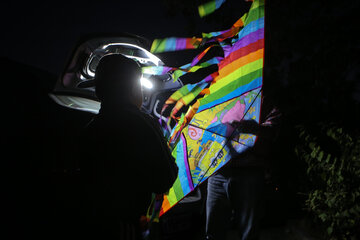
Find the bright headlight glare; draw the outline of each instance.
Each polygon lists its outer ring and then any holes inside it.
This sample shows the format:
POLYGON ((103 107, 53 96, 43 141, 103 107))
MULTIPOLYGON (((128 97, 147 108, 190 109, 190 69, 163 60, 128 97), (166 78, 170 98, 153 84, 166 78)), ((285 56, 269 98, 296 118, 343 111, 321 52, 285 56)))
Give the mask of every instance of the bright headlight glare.
POLYGON ((153 84, 149 79, 142 77, 140 80, 142 86, 146 88, 151 89, 153 88, 153 84))

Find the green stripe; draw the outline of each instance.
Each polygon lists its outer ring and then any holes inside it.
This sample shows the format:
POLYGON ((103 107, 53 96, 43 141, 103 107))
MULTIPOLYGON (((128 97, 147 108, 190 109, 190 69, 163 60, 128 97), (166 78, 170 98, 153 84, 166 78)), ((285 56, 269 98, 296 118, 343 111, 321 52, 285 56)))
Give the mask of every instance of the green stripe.
POLYGON ((215 0, 211 1, 199 6, 198 9, 200 17, 203 17, 215 11, 216 9, 216 5, 215 0))
POLYGON ((189 86, 185 85, 178 91, 181 92, 183 96, 184 96, 190 92, 188 87, 189 86))
POLYGON ((221 89, 221 90, 214 93, 210 91, 210 94, 206 96, 206 97, 202 99, 201 104, 202 105, 206 104, 222 97, 230 93, 240 87, 249 83, 253 80, 261 76, 262 76, 262 68, 261 68, 237 79, 233 81, 229 84, 221 89))
POLYGON ((172 188, 175 190, 175 194, 177 199, 179 200, 184 197, 183 189, 182 188, 180 178, 177 178, 172 188))
POLYGON ((184 86, 175 92, 171 95, 171 98, 175 100, 178 100, 189 93, 189 90, 187 85, 184 85, 184 86))
POLYGON ((163 52, 165 50, 166 46, 166 39, 155 39, 152 44, 150 52, 151 51, 152 53, 163 52))
POLYGON ((179 77, 180 77, 185 74, 187 73, 181 70, 176 70, 172 73, 174 74, 172 75, 175 82, 179 77))
POLYGON ((203 87, 196 86, 190 93, 183 97, 183 99, 186 105, 188 105, 191 101, 195 99, 196 95, 197 97, 198 95, 203 89, 203 87))
POLYGON ((179 177, 178 177, 175 182, 171 189, 170 187, 169 194, 167 195, 168 199, 168 200, 171 206, 175 204, 177 202, 184 197, 184 194, 181 185, 179 177))
MULTIPOLYGON (((234 81, 238 81, 239 77, 244 76, 256 70, 261 69, 262 69, 263 65, 263 58, 257 60, 247 64, 235 70, 231 73, 224 77, 220 79, 217 79, 217 82, 210 87, 210 93, 212 94, 222 89, 227 85, 234 81)), ((246 83, 241 84, 244 85, 248 83, 246 83)))
POLYGON ((172 206, 178 201, 175 194, 174 188, 170 188, 169 192, 167 196, 170 206, 172 206))
POLYGON ((176 101, 180 99, 180 98, 184 96, 184 94, 182 94, 179 90, 175 92, 171 95, 171 98, 176 101))
POLYGON ((244 27, 253 21, 254 21, 260 18, 264 17, 264 1, 259 1, 261 2, 256 1, 255 3, 255 0, 252 6, 244 23, 244 27))

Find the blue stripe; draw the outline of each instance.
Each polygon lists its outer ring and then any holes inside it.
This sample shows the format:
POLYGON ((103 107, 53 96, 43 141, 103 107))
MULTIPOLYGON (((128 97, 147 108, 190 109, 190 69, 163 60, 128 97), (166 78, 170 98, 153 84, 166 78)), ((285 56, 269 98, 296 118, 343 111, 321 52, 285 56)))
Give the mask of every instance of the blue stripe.
POLYGON ((249 83, 240 87, 236 89, 230 93, 218 99, 206 104, 202 105, 202 102, 207 100, 205 99, 207 98, 202 99, 202 101, 200 101, 200 106, 197 112, 198 113, 204 110, 215 106, 216 105, 223 103, 233 98, 240 96, 245 93, 256 88, 260 87, 262 84, 262 76, 255 79, 249 83))
POLYGON ((166 51, 172 51, 176 50, 176 38, 168 38, 166 42, 166 48, 165 46, 166 51))
POLYGON ((217 9, 227 0, 216 0, 215 3, 215 8, 217 9))
POLYGON ((188 84, 186 85, 189 92, 189 93, 193 91, 195 89, 201 88, 204 89, 208 84, 207 82, 203 82, 203 80, 195 84, 188 84))
POLYGON ((180 181, 181 185, 184 195, 185 195, 191 191, 189 187, 189 184, 187 176, 186 167, 184 162, 184 158, 183 145, 184 144, 183 141, 179 141, 176 148, 176 163, 178 167, 178 177, 180 181))
POLYGON ((232 43, 234 43, 236 42, 247 35, 248 35, 262 28, 264 28, 264 17, 258 19, 254 21, 253 21, 244 27, 239 33, 237 38, 232 39, 232 43))

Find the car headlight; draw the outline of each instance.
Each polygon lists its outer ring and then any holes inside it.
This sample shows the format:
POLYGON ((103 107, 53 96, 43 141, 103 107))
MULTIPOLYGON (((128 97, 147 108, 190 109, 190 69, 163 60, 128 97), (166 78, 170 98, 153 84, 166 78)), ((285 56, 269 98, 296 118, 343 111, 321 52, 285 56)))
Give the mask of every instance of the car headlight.
POLYGON ((144 77, 143 76, 140 80, 142 86, 148 89, 152 89, 153 87, 153 83, 148 79, 144 77))

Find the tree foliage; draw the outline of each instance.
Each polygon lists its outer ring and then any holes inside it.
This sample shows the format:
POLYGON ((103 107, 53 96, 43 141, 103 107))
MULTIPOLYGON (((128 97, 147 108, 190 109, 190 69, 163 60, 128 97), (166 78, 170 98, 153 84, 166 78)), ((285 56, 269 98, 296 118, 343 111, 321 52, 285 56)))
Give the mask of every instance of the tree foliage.
POLYGON ((360 226, 358 221, 360 218, 360 136, 344 132, 343 128, 333 124, 325 124, 323 125, 317 125, 318 130, 310 129, 303 126, 298 127, 301 141, 295 149, 298 157, 307 163, 307 172, 310 183, 308 197, 305 203, 307 208, 321 224, 326 234, 325 239, 356 239, 356 237, 360 237, 359 233, 360 226))

